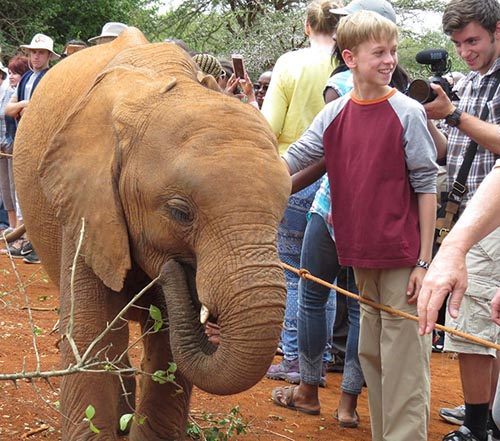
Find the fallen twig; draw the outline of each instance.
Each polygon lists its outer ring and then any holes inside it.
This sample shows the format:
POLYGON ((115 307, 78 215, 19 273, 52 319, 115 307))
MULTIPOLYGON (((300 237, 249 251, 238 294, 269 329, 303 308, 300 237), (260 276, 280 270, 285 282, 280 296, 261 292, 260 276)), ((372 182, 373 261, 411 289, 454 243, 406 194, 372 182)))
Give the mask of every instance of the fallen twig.
POLYGON ((35 429, 30 430, 21 435, 20 439, 25 439, 31 436, 39 433, 49 429, 50 426, 45 424, 35 429))

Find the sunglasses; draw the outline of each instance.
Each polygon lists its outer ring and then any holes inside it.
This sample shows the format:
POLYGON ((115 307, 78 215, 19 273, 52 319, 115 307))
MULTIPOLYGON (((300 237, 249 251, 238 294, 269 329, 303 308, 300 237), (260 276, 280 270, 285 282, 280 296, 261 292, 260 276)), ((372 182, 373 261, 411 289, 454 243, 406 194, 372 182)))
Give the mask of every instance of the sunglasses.
POLYGON ((267 92, 268 88, 269 88, 269 84, 262 84, 262 85, 258 83, 254 83, 253 86, 253 87, 255 91, 260 90, 264 90, 262 91, 267 92))

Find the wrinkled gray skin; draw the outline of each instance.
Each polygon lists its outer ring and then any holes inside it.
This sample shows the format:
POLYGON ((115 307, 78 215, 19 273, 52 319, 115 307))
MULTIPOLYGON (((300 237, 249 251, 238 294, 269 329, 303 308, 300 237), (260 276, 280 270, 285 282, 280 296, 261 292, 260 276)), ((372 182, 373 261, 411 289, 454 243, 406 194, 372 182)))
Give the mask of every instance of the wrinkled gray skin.
MULTIPOLYGON (((284 211, 290 190, 290 178, 278 155, 276 141, 259 111, 211 88, 212 78, 201 78, 189 56, 172 43, 149 44, 138 30, 131 27, 112 43, 86 49, 58 63, 40 83, 18 129, 15 147, 15 176, 20 203, 28 233, 50 277, 60 286, 61 332, 66 334, 69 322, 71 270, 82 223, 85 218, 85 236, 75 269, 74 296, 74 338, 81 353, 135 294, 161 273, 161 281, 139 301, 146 310, 134 309, 129 317, 139 320, 144 331, 150 326, 147 309, 153 304, 159 307, 170 325, 144 338, 143 371, 166 370, 170 361, 177 362, 176 380, 184 389, 180 395, 171 383, 161 385, 142 375, 136 411, 146 422, 130 428, 131 441, 180 439, 184 437, 192 384, 214 394, 231 394, 246 390, 261 379, 272 360, 280 334, 285 298, 285 284, 275 244, 278 224, 284 211), (207 341, 199 318, 200 304, 205 305, 221 327, 221 342, 217 348, 207 341)), ((62 377, 61 390, 63 440, 116 440, 119 416, 132 411, 124 398, 118 375, 90 373, 62 377), (102 432, 94 434, 82 420, 89 403, 97 409, 92 423, 102 432)), ((122 321, 92 352, 126 367, 130 361, 122 355, 129 344, 129 327, 122 321)), ((76 363, 67 339, 60 344, 63 366, 76 363)), ((134 377, 125 377, 124 384, 131 393, 127 402, 134 405, 134 377)))

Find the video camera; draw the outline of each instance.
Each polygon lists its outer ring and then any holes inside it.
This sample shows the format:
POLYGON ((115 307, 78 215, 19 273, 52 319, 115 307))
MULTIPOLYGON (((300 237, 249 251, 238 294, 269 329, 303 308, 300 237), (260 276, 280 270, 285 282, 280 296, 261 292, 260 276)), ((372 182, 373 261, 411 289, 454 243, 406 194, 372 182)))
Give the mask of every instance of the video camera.
POLYGON ((421 79, 417 79, 411 82, 408 88, 407 94, 419 102, 423 104, 433 101, 437 95, 435 91, 429 85, 432 83, 440 85, 450 100, 457 100, 456 94, 452 91, 452 87, 448 81, 442 76, 451 71, 451 62, 448 58, 448 52, 443 49, 427 49, 417 53, 415 58, 417 62, 428 66, 427 69, 433 74, 429 81, 421 79))

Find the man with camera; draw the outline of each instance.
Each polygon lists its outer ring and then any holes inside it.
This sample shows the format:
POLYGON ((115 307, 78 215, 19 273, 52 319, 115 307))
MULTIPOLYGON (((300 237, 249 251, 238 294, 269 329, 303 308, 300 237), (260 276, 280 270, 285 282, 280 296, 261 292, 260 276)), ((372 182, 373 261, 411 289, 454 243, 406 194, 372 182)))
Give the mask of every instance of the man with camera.
MULTIPOLYGON (((458 194, 461 199, 458 214, 460 215, 482 181, 494 167, 496 156, 500 154, 500 87, 500 3, 496 0, 451 0, 446 6, 442 21, 444 31, 451 39, 459 56, 466 62, 471 71, 458 85, 457 94, 460 100, 455 106, 440 86, 435 84, 430 85, 436 93, 436 99, 424 105, 429 119, 445 119, 450 128, 447 141, 437 130, 433 131, 440 159, 446 157, 450 195, 458 194), (468 173, 465 188, 453 184, 457 179, 467 149, 473 140, 478 146, 468 173), (487 106, 488 112, 482 111, 487 106)), ((491 321, 489 304, 500 287, 500 229, 497 229, 473 246, 467 254, 465 266, 460 267, 468 272, 468 287, 457 287, 455 279, 457 260, 452 257, 454 234, 449 240, 445 239, 423 284, 419 299, 420 334, 430 333, 434 327, 439 309, 450 293, 446 325, 466 333, 497 343, 500 335, 500 328, 491 321)), ((483 441, 500 439, 500 432, 491 420, 488 426, 490 403, 496 387, 498 372, 495 350, 452 335, 446 337, 444 350, 458 353, 461 379, 465 403, 465 421, 460 428, 444 436, 443 441, 483 441), (488 428, 492 429, 492 438, 488 438, 488 428)))

